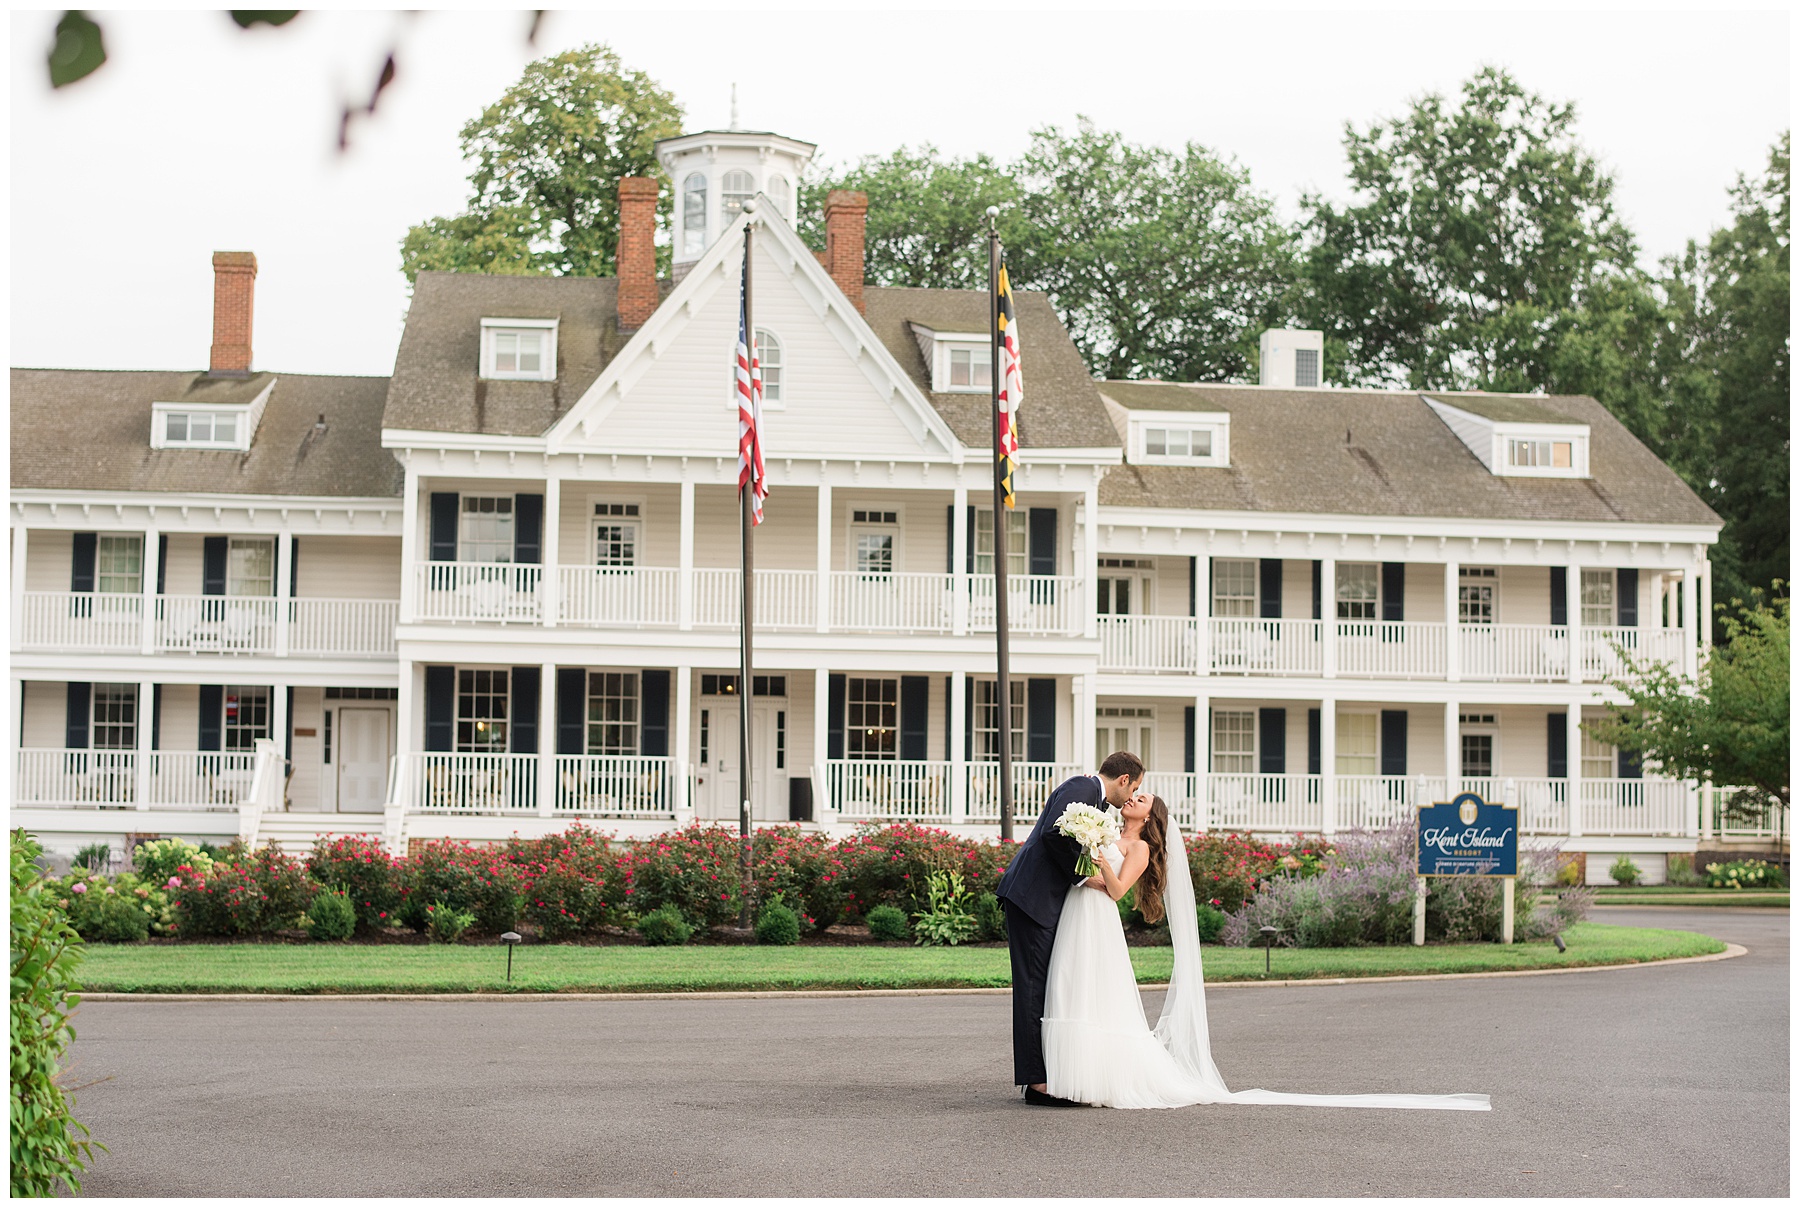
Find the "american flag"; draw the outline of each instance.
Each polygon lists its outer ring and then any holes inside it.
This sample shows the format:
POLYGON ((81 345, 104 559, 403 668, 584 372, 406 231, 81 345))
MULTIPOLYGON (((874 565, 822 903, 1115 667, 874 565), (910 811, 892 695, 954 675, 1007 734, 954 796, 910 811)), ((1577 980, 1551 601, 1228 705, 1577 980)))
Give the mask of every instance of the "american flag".
POLYGON ((1006 268, 1002 260, 998 273, 997 325, 999 341, 1000 384, 998 394, 998 454, 1002 462, 1002 481, 1005 506, 1011 510, 1016 504, 1013 481, 1018 458, 1018 414, 1022 398, 1022 381, 1014 301, 1006 268))
POLYGON ((748 291, 742 287, 747 281, 741 284, 734 390, 738 409, 739 449, 739 491, 751 488, 752 524, 761 524, 763 517, 763 501, 768 491, 762 444, 762 407, 763 387, 758 360, 753 356, 748 334, 745 300, 748 291))

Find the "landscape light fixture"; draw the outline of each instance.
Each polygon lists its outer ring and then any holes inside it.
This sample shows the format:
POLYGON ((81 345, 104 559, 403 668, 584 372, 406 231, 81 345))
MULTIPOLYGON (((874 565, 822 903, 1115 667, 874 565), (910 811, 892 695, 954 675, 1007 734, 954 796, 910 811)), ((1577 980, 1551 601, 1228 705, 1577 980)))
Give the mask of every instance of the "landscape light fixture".
POLYGON ((1561 934, 1555 934, 1553 938, 1554 945, 1559 953, 1566 953, 1566 944, 1561 934))
POLYGON ((501 942, 505 945, 507 953, 507 969, 506 980, 510 983, 511 977, 513 948, 522 941, 522 937, 519 933, 512 931, 507 931, 500 936, 501 942))
POLYGON ((1265 976, 1269 975, 1272 947, 1279 930, 1277 927, 1265 925, 1258 929, 1265 946, 1265 976))

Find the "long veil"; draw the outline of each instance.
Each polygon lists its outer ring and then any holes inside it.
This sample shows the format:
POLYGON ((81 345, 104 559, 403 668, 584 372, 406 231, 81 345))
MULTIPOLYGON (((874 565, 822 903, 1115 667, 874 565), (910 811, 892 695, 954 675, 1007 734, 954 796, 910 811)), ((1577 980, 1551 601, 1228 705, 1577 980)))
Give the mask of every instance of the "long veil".
POLYGON ((1173 970, 1154 1035, 1198 1091, 1206 1092, 1202 1101, 1313 1106, 1469 1110, 1491 1110, 1487 1094, 1420 1095, 1416 1094, 1357 1094, 1341 1095, 1284 1093, 1261 1090, 1228 1091, 1211 1055, 1196 904, 1191 874, 1180 829, 1171 816, 1168 826, 1164 904, 1174 955, 1173 970))

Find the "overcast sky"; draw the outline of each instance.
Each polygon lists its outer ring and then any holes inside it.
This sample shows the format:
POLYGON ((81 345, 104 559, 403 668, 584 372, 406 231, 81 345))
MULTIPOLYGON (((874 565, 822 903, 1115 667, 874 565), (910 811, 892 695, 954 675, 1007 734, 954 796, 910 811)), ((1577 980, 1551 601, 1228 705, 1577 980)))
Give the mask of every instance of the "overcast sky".
POLYGON ((1192 140, 1240 161, 1291 218, 1302 190, 1343 195, 1342 127, 1396 114, 1423 92, 1451 93, 1483 63, 1508 67, 1533 91, 1578 104, 1578 136, 1617 176, 1617 207, 1639 238, 1648 265, 1726 221, 1728 189, 1740 171, 1756 171, 1789 118, 1790 30, 1786 12, 1670 13, 937 13, 914 10, 899 14, 550 12, 532 50, 523 13, 306 13, 286 29, 239 32, 222 13, 100 13, 110 59, 93 77, 53 94, 43 67, 57 13, 11 15, 11 365, 37 367, 202 369, 210 342, 213 249, 250 250, 258 255, 255 366, 287 372, 385 375, 391 371, 407 301, 397 247, 409 224, 459 210, 468 193, 456 133, 538 56, 600 40, 675 93, 693 130, 727 124, 730 83, 739 83, 741 124, 811 140, 831 163, 927 141, 950 153, 1017 154, 1035 126, 1088 116, 1136 141, 1175 145, 1192 140), (336 116, 344 100, 365 94, 389 45, 398 45, 399 77, 345 156, 335 150, 336 116), (980 61, 984 42, 1003 51, 997 72, 980 61))

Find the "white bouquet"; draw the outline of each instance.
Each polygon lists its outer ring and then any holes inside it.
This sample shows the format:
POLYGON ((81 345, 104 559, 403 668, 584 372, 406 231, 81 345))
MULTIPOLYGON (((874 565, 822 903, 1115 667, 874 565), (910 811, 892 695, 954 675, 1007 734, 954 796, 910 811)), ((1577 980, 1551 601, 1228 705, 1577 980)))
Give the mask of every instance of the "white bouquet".
POLYGON ((1077 841, 1081 848, 1076 867, 1077 875, 1084 877, 1096 875, 1100 850, 1107 845, 1117 841, 1121 833, 1118 813, 1109 807, 1104 809, 1083 803, 1074 803, 1058 819, 1056 826, 1058 832, 1077 841))

